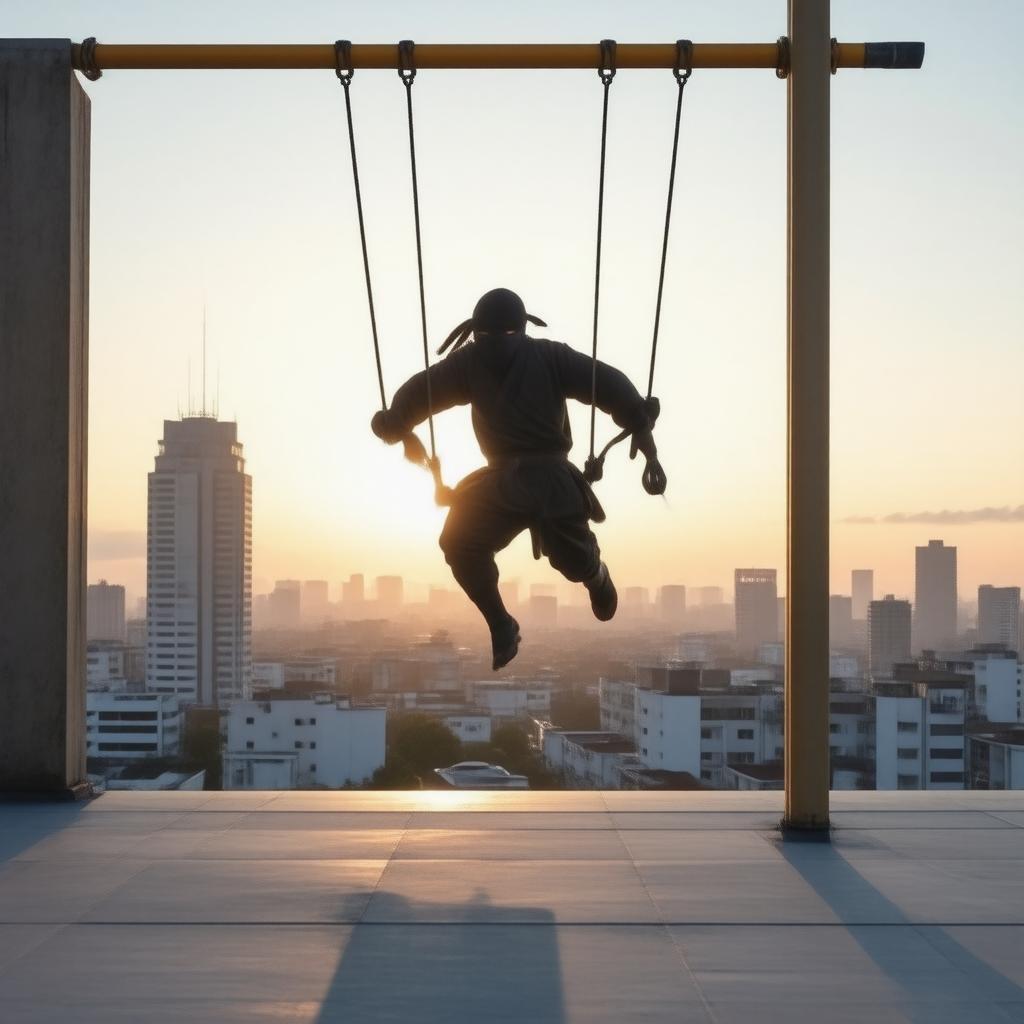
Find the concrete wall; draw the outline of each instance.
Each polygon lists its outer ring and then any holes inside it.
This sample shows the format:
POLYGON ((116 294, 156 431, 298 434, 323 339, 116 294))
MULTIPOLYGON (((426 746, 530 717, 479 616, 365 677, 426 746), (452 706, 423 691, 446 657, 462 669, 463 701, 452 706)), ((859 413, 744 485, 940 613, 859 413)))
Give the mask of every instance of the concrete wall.
POLYGON ((0 568, 0 791, 58 795, 85 790, 85 577, 90 102, 71 69, 69 40, 0 40, 0 106, 3 120, 0 156, 0 568))

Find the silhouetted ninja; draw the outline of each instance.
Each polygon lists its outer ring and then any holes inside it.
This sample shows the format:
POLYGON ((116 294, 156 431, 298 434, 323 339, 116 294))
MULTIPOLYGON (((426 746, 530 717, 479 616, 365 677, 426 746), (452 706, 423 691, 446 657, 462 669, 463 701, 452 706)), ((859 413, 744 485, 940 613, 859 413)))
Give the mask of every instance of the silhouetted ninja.
MULTIPOLYGON (((474 432, 488 464, 459 482, 439 543, 457 582, 482 613, 491 631, 494 670, 514 659, 520 642, 519 624, 506 610, 499 593, 495 555, 525 529, 530 529, 535 546, 566 579, 586 586, 595 616, 605 622, 616 614, 617 594, 589 523, 604 520, 604 513, 584 475, 567 458, 572 445, 566 398, 591 403, 594 361, 565 344, 526 336, 527 321, 546 326, 528 314, 520 297, 507 289, 494 289, 479 299, 471 319, 455 329, 444 347, 454 344, 448 357, 429 371, 433 412, 471 403, 474 432)), ((634 449, 643 453, 665 490, 647 404, 625 375, 600 361, 596 363, 596 406, 633 434, 634 449)), ((429 415, 426 372, 419 372, 400 387, 389 410, 375 414, 371 426, 376 435, 391 445, 402 440, 429 415)))

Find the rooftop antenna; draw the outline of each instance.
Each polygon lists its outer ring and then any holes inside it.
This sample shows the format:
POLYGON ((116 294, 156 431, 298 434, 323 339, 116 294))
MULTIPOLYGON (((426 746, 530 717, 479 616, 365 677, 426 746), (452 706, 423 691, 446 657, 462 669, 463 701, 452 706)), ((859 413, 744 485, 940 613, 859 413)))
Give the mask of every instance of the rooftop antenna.
POLYGON ((189 417, 193 415, 191 388, 191 358, 190 355, 187 359, 187 412, 189 417))
POLYGON ((207 314, 206 304, 204 300, 203 314, 202 353, 202 407, 201 416, 207 416, 206 405, 206 362, 207 340, 206 328, 207 314))
POLYGON ((219 414, 219 389, 220 367, 218 362, 216 376, 216 386, 213 412, 214 418, 218 418, 219 414))

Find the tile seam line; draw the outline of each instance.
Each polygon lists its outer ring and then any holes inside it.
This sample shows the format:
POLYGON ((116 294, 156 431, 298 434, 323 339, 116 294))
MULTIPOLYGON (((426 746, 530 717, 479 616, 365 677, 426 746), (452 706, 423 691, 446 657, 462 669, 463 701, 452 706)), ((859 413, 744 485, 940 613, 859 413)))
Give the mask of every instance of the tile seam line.
POLYGON ((14 927, 33 926, 49 926, 56 929, 105 927, 130 928, 298 928, 321 929, 378 927, 401 928, 409 927, 482 928, 642 928, 662 930, 669 928, 752 928, 759 929, 774 928, 837 929, 876 928, 899 929, 994 928, 1024 928, 1024 919, 1018 922, 944 921, 927 922, 915 921, 804 922, 796 921, 727 922, 711 920, 671 920, 627 921, 613 920, 541 922, 537 921, 423 920, 355 920, 345 921, 289 920, 272 921, 233 920, 223 921, 121 921, 117 920, 61 921, 0 921, 0 926, 14 927))

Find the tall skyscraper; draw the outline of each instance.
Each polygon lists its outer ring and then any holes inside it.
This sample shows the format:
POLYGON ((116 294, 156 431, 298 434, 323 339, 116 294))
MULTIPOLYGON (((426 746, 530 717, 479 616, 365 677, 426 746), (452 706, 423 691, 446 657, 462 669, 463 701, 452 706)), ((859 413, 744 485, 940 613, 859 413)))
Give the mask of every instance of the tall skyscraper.
POLYGON ((662 585, 659 595, 659 608, 662 621, 677 628, 682 628, 685 623, 687 591, 685 585, 662 585))
POLYGON ((868 618, 868 607, 874 599, 873 569, 854 569, 851 574, 852 619, 863 621, 868 618))
POLYGON ((743 653, 754 654, 762 643, 777 642, 779 633, 777 582, 775 569, 736 569, 734 574, 735 592, 736 640, 738 650, 743 653))
POLYGON ((1021 587, 997 587, 989 585, 981 585, 978 589, 978 642, 983 643, 1005 643, 1009 649, 1020 652, 1021 596, 1021 587))
POLYGON ((914 619, 913 626, 913 645, 916 650, 935 649, 955 643, 957 632, 957 548, 945 546, 942 540, 930 540, 927 546, 916 546, 914 619))
POLYGON ((247 695, 251 681, 252 584, 251 477, 246 474, 242 447, 237 438, 237 425, 204 414, 164 423, 164 433, 148 484, 147 612, 146 687, 151 691, 177 694, 183 701, 220 706, 247 695))
POLYGON ((911 656, 911 607, 908 601, 895 599, 890 593, 882 600, 872 601, 869 606, 868 623, 869 662, 872 676, 889 676, 895 663, 908 661, 911 656))
POLYGON ((829 643, 832 648, 845 648, 851 646, 853 634, 852 598, 844 595, 831 595, 829 601, 829 643))
POLYGON ((90 584, 87 589, 87 640, 124 641, 126 637, 125 587, 110 584, 104 579, 97 584, 90 584))

